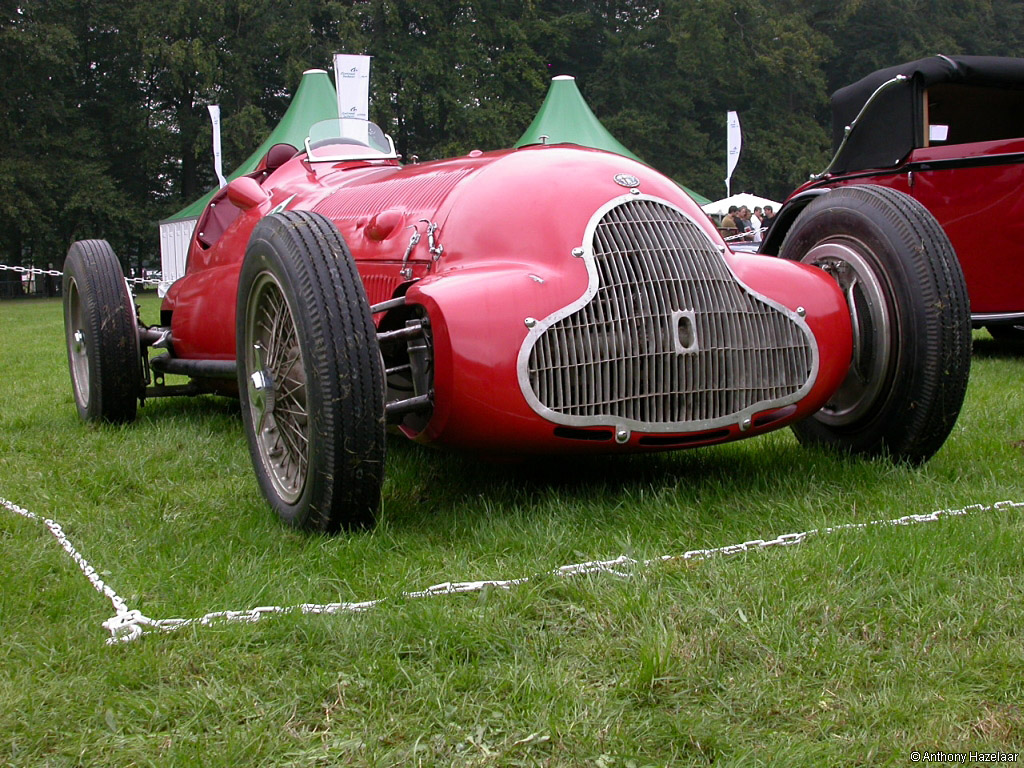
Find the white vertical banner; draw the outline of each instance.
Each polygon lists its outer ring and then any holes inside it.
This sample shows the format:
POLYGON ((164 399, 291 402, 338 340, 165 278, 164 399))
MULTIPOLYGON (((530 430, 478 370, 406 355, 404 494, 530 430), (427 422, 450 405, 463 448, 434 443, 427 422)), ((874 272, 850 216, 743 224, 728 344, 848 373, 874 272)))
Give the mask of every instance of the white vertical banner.
POLYGON ((727 173, 725 181, 727 192, 727 197, 731 195, 731 177, 736 166, 741 152, 742 144, 741 128, 737 112, 733 111, 727 111, 727 173))
POLYGON ((212 125, 213 152, 214 160, 214 168, 221 188, 225 187, 227 182, 223 174, 221 136, 220 121, 220 110, 219 105, 209 105, 208 108, 212 125))
POLYGON ((370 67, 371 56, 361 55, 335 54, 334 63, 339 117, 352 117, 369 120, 368 108, 370 67))

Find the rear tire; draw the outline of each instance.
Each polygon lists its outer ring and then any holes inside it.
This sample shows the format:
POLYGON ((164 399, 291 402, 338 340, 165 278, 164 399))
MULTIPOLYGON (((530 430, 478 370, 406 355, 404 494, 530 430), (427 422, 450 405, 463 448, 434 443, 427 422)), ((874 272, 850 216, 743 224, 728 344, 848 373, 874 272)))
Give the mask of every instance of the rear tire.
POLYGON ((138 325, 133 301, 119 261, 110 245, 105 240, 83 240, 72 244, 65 260, 63 282, 65 333, 72 386, 79 417, 88 422, 104 421, 114 423, 130 422, 136 418, 138 402, 143 386, 138 325))
POLYGON ((849 375, 832 399, 817 414, 792 426, 801 443, 827 445, 852 453, 871 456, 886 455, 896 460, 919 463, 931 457, 948 438, 962 406, 969 374, 971 350, 971 323, 966 285, 954 251, 940 225, 919 202, 895 190, 869 185, 836 188, 807 205, 787 234, 779 253, 781 257, 819 266, 835 278, 846 295, 854 331, 854 352, 849 375))
POLYGON ((347 246, 334 225, 322 215, 296 211, 268 215, 256 225, 250 240, 240 274, 236 322, 238 372, 242 414, 251 456, 261 491, 282 520, 291 526, 326 532, 372 525, 379 504, 385 456, 384 378, 375 328, 364 289, 347 246))

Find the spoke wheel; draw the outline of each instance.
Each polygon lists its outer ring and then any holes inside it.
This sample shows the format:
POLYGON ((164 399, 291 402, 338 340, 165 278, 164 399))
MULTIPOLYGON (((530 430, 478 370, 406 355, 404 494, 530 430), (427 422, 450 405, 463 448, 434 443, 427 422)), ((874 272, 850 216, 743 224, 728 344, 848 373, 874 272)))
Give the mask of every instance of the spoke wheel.
POLYGON ((253 230, 240 273, 236 315, 237 360, 242 415, 254 468, 262 493, 284 523, 309 530, 328 532, 371 525, 379 505, 385 454, 384 374, 374 325, 364 289, 346 244, 330 220, 308 212, 284 212, 264 217, 253 230))
POLYGON ((305 485, 309 462, 309 418, 304 363, 291 308, 276 278, 265 271, 256 278, 247 316, 247 336, 250 340, 246 369, 253 371, 248 382, 251 417, 255 427, 257 445, 264 468, 279 495, 286 503, 293 504, 300 498, 305 485))
POLYGON ((916 463, 929 459, 949 437, 963 403, 970 368, 971 330, 966 284, 951 244, 938 223, 918 201, 895 190, 869 185, 834 188, 807 205, 786 234, 779 256, 820 267, 835 279, 846 297, 854 345, 848 375, 826 405, 816 414, 792 426, 801 443, 827 446, 853 453, 916 463))

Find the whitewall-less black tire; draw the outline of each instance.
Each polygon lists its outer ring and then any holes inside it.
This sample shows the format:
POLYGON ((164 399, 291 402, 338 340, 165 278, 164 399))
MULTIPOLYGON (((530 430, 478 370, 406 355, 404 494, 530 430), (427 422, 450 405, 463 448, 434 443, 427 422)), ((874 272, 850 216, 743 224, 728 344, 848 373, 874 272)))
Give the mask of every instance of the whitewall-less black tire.
POLYGON ((283 521, 298 528, 328 532, 371 525, 378 509, 385 462, 384 382, 379 348, 366 294, 347 245, 331 221, 310 212, 283 212, 264 217, 253 231, 240 274, 236 319, 238 375, 243 419, 253 465, 263 494, 283 521))
POLYGON ((104 240, 85 240, 72 243, 64 263, 63 288, 65 335, 72 386, 78 414, 86 421, 120 423, 134 421, 143 385, 138 327, 133 299, 125 281, 121 266, 111 246, 104 240))
POLYGON ((792 427, 801 443, 826 445, 857 454, 888 456, 896 460, 917 463, 927 460, 940 448, 952 430, 961 409, 968 380, 971 352, 971 324, 967 289, 955 252, 940 225, 919 202, 895 190, 869 185, 836 188, 812 201, 797 218, 781 246, 780 257, 816 265, 834 277, 845 293, 853 327, 854 347, 849 375, 828 404, 812 417, 792 427))

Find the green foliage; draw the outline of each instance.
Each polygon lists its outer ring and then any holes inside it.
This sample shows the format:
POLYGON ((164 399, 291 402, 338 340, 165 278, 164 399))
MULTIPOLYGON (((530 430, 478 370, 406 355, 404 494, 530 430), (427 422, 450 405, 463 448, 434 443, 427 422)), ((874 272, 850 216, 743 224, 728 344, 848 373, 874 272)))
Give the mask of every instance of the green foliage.
POLYGON ((886 0, 861 0, 848 4, 848 12, 840 16, 840 23, 825 31, 835 42, 836 54, 826 65, 830 87, 837 88, 874 70, 904 61, 938 53, 1013 56, 1021 56, 1024 51, 1024 7, 1014 0, 921 0, 911 3, 899 3, 886 0))
POLYGON ((911 4, 894 0, 752 0, 741 5, 720 0, 302 0, 283 4, 270 0, 2 0, 0 9, 0 203, 0 262, 59 266, 71 238, 105 237, 127 261, 156 260, 156 223, 214 186, 207 105, 217 103, 222 107, 225 166, 229 171, 248 156, 285 111, 304 69, 330 66, 332 52, 372 54, 371 115, 393 135, 401 153, 426 159, 511 145, 530 123, 553 75, 572 74, 597 115, 621 142, 654 166, 711 198, 724 193, 724 119, 728 109, 740 112, 745 145, 732 187, 781 198, 829 159, 828 93, 880 67, 939 52, 1015 56, 1024 52, 1024 7, 1015 0, 923 0, 911 4))
POLYGON ((524 35, 523 26, 532 20, 532 12, 520 4, 493 0, 474 2, 399 2, 371 1, 366 15, 367 53, 374 55, 372 74, 372 110, 377 120, 392 134, 400 153, 431 159, 462 153, 474 148, 491 149, 511 145, 526 126, 542 100, 546 86, 539 73, 542 63, 524 35))

